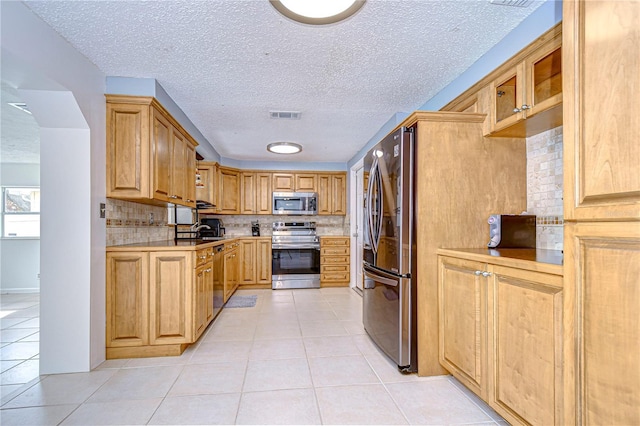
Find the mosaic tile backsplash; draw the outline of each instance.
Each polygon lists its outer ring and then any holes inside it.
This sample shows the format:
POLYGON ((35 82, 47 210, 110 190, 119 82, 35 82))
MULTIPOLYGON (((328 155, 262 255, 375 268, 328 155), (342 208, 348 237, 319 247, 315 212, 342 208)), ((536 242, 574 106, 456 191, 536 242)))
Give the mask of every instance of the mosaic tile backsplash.
POLYGON ((174 227, 167 224, 168 218, 168 212, 166 207, 160 207, 119 200, 107 199, 106 204, 106 242, 107 246, 168 240, 174 238, 174 227))
POLYGON ((563 145, 563 137, 562 126, 528 138, 527 142, 527 212, 537 216, 537 248, 563 250, 563 230, 564 226, 563 209, 563 159, 562 155, 563 145))
POLYGON ((299 216, 263 215, 241 215, 237 216, 229 215, 212 215, 207 217, 221 218, 225 226, 225 235, 229 237, 251 236, 251 221, 258 221, 260 228, 260 236, 272 236, 272 223, 278 221, 284 222, 305 221, 311 221, 316 222, 317 234, 323 236, 348 236, 351 228, 348 216, 315 216, 311 217, 299 216))

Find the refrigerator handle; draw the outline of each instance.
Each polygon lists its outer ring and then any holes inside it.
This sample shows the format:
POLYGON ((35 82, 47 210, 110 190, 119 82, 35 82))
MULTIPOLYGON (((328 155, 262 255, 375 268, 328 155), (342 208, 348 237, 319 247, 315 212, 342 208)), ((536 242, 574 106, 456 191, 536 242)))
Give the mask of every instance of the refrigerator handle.
POLYGON ((377 274, 375 274, 368 270, 364 268, 363 269, 363 273, 365 277, 365 288, 373 288, 376 286, 367 287, 366 284, 366 278, 368 278, 374 281, 376 281, 386 285, 397 287, 400 280, 396 280, 384 277, 377 274))
POLYGON ((374 232, 373 213, 373 198, 372 196, 375 178, 377 170, 377 157, 374 156, 373 162, 370 170, 369 177, 367 192, 367 224, 369 229, 369 233, 371 245, 375 254, 377 251, 377 245, 376 236, 374 232))

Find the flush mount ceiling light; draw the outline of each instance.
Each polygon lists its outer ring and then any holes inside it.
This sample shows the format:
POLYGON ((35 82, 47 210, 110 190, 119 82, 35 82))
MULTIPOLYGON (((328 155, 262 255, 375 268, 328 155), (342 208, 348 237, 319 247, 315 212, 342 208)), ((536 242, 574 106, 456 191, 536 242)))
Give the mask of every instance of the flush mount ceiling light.
POLYGON ((298 144, 289 142, 275 142, 277 143, 272 143, 267 146, 267 151, 278 154, 294 154, 302 151, 302 146, 298 144))
POLYGON ((285 16, 301 23, 319 25, 335 23, 345 19, 356 13, 364 4, 365 0, 270 0, 270 4, 285 16))

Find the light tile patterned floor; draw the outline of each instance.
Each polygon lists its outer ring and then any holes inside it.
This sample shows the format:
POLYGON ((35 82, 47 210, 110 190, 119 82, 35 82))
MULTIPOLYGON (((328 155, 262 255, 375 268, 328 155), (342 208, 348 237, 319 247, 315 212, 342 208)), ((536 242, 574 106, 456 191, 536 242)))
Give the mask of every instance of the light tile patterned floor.
POLYGON ((40 377, 3 399, 0 420, 3 425, 68 424, 429 424, 507 424, 495 412, 449 376, 426 378, 402 374, 370 341, 361 324, 362 299, 347 287, 306 290, 242 290, 238 294, 258 294, 256 307, 225 309, 197 343, 188 348, 181 357, 109 360, 90 373, 65 374, 40 377))

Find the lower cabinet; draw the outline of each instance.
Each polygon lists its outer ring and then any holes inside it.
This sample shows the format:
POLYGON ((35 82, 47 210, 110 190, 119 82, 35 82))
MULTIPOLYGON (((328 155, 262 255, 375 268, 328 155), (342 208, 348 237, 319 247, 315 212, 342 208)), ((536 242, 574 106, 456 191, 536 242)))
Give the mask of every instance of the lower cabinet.
POLYGON ((271 287, 272 280, 271 253, 271 237, 251 237, 249 238, 241 238, 238 240, 239 246, 239 265, 240 271, 239 284, 244 286, 261 287, 271 287))
POLYGON ((320 238, 321 250, 320 262, 321 266, 321 286, 325 287, 336 286, 348 286, 350 281, 350 242, 349 237, 342 237, 324 236, 320 238))
POLYGON ((139 357, 172 356, 181 354, 188 345, 196 341, 213 319, 213 259, 212 248, 195 251, 191 250, 123 252, 107 252, 106 295, 106 359, 139 357))
POLYGON ((225 248, 223 261, 224 267, 223 266, 224 272, 223 284, 224 290, 224 303, 226 303, 236 290, 239 285, 239 249, 238 251, 239 243, 237 242, 233 242, 231 243, 225 244, 225 248))
POLYGON ((484 400, 511 424, 562 424, 562 357, 563 337, 562 333, 563 279, 561 275, 444 256, 439 256, 439 284, 440 362, 453 376, 484 400))

